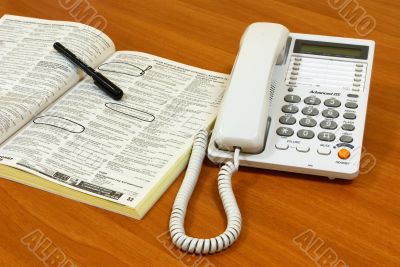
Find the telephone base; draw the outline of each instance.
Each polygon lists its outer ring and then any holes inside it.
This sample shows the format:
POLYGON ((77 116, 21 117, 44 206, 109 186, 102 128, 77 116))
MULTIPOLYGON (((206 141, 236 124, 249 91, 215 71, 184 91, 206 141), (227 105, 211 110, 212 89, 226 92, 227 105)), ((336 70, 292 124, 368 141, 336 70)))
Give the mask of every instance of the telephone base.
MULTIPOLYGON (((295 148, 292 148, 293 152, 286 155, 284 153, 288 151, 281 151, 277 149, 269 152, 265 150, 259 154, 251 154, 241 153, 239 157, 241 167, 242 166, 251 167, 255 168, 281 171, 321 176, 326 176, 329 180, 333 180, 337 178, 341 179, 352 180, 358 176, 359 170, 359 164, 355 161, 350 161, 348 165, 341 169, 328 162, 321 161, 317 156, 311 157, 305 157, 299 154, 297 157, 293 157, 293 153, 298 153, 295 148)), ((214 164, 221 164, 230 161, 233 157, 233 152, 221 150, 216 147, 212 139, 211 140, 208 149, 208 157, 214 164)), ((312 153, 317 151, 308 151, 312 153)))

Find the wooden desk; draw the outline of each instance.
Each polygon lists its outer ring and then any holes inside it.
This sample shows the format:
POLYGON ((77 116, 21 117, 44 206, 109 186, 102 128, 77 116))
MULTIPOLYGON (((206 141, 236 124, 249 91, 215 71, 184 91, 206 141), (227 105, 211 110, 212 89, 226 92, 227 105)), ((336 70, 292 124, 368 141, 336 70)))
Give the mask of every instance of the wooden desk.
MULTIPOLYGON (((315 254, 303 252, 292 239, 309 229, 324 242, 323 250, 330 248, 339 259, 351 266, 400 266, 400 199, 399 190, 400 138, 399 107, 400 95, 398 66, 400 61, 399 2, 387 0, 377 1, 358 0, 359 4, 376 20, 377 26, 367 38, 376 40, 376 51, 364 143, 367 155, 363 160, 364 170, 372 168, 353 182, 330 181, 324 178, 280 172, 242 168, 232 181, 243 216, 243 231, 238 242, 225 252, 203 258, 186 256, 175 250, 168 249, 167 236, 162 234, 167 230, 170 210, 182 178, 178 179, 142 221, 138 221, 5 180, 0 180, 0 266, 42 266, 40 259, 19 241, 36 228, 73 262, 82 266, 180 266, 196 266, 196 260, 202 260, 200 266, 266 266, 317 266, 313 259, 315 254)), ((278 1, 194 1, 162 0, 136 1, 87 0, 107 21, 106 33, 115 41, 118 50, 138 50, 203 68, 228 73, 233 63, 242 32, 249 23, 256 21, 269 21, 283 24, 295 32, 360 38, 357 31, 343 19, 328 3, 333 1, 292 0, 278 1)), ((186 223, 189 234, 209 237, 220 232, 225 226, 225 216, 217 193, 216 180, 218 168, 206 161, 197 189, 191 201, 186 223)), ((76 19, 58 4, 74 1, 24 0, 1 0, 0 15, 10 14, 71 21, 76 19)))

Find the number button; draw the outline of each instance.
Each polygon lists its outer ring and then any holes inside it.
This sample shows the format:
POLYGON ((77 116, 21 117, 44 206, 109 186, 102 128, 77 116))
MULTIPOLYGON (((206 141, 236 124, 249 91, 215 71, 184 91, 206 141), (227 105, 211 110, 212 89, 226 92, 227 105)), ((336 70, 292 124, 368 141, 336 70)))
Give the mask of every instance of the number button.
POLYGON ((292 125, 296 123, 296 119, 294 117, 290 116, 281 116, 279 119, 279 121, 281 124, 292 125))
POLYGON ((317 109, 311 106, 307 107, 306 107, 302 109, 302 113, 305 115, 311 116, 315 116, 320 112, 317 109))
POLYGON ((294 131, 290 128, 286 127, 279 127, 276 132, 279 136, 284 136, 288 137, 293 135, 294 131))
POLYGON ((324 101, 324 105, 328 107, 340 107, 341 103, 339 100, 332 98, 330 99, 328 99, 324 101))
POLYGON ((285 105, 282 107, 282 111, 286 113, 290 113, 293 114, 298 112, 299 111, 298 107, 297 107, 293 105, 285 105))
POLYGON ((337 118, 339 115, 338 111, 337 111, 333 109, 327 109, 323 111, 322 114, 324 117, 329 118, 337 118))
POLYGON ((309 96, 311 97, 307 97, 304 99, 304 103, 310 105, 319 105, 321 102, 322 101, 318 98, 314 96, 309 96))
POLYGON ((285 101, 291 103, 297 103, 301 101, 301 99, 298 95, 288 94, 290 95, 286 95, 284 98, 285 101))
POLYGON ((325 120, 321 122, 320 125, 321 128, 326 129, 333 130, 337 128, 337 123, 333 121, 329 120, 325 120))
POLYGON ((318 139, 322 141, 325 141, 330 142, 334 141, 336 137, 335 136, 333 133, 327 132, 322 132, 318 134, 318 139))
POLYGON ((356 118, 356 115, 353 113, 346 113, 342 116, 346 119, 353 120, 356 118))
POLYGON ((343 130, 349 131, 353 131, 355 128, 355 126, 351 124, 343 124, 342 127, 343 130))
POLYGON ((302 129, 297 132, 297 136, 300 138, 307 139, 312 139, 314 136, 314 132, 310 130, 309 130, 302 129))
POLYGON ((316 120, 309 118, 302 118, 299 122, 300 125, 306 127, 312 127, 316 126, 317 123, 316 120))

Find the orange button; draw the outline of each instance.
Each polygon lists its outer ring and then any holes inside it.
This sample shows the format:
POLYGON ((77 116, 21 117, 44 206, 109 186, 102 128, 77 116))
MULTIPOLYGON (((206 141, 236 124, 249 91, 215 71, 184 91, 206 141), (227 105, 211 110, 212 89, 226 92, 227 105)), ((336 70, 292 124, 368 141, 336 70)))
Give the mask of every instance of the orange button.
POLYGON ((343 148, 339 150, 338 154, 339 158, 344 159, 348 159, 350 156, 350 151, 344 148, 343 148))

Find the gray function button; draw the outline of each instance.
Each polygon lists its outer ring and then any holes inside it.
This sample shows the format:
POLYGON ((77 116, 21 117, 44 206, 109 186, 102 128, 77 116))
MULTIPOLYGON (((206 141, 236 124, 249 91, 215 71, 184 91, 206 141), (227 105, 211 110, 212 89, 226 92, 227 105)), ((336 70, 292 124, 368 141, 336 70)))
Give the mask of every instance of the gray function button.
POLYGON ((307 139, 312 139, 314 136, 314 132, 310 130, 309 130, 302 129, 297 132, 297 136, 300 138, 307 139))
POLYGON ((315 116, 318 115, 319 111, 315 108, 311 106, 307 107, 306 107, 302 109, 302 113, 305 115, 311 116, 315 116))
POLYGON ((322 102, 321 101, 319 98, 312 96, 308 97, 307 96, 304 100, 304 103, 310 105, 318 105, 322 102))
POLYGON ((296 119, 294 117, 290 116, 281 116, 279 119, 279 121, 281 124, 292 125, 296 123, 296 119))
POLYGON ((333 109, 327 109, 323 111, 322 114, 324 117, 329 118, 337 118, 339 116, 339 112, 333 109))
POLYGON ((350 136, 344 135, 342 136, 341 136, 339 140, 342 142, 347 143, 351 143, 353 140, 354 139, 350 136))
POLYGON ((330 142, 334 141, 336 137, 335 136, 333 133, 327 132, 322 132, 318 134, 318 139, 322 141, 325 141, 330 142))
POLYGON ((298 112, 299 111, 298 107, 297 107, 293 105, 285 105, 282 107, 282 111, 286 113, 290 113, 293 114, 298 112))
POLYGON ((331 99, 328 99, 324 101, 324 105, 328 107, 339 107, 341 104, 342 103, 338 100, 334 98, 329 98, 331 99))
POLYGON ((355 109, 358 107, 358 104, 353 102, 347 102, 345 105, 346 108, 355 109))
POLYGON ((358 98, 358 95, 356 94, 347 94, 348 97, 354 98, 358 98))
POLYGON ((294 132, 293 129, 286 127, 279 127, 276 132, 279 136, 284 136, 288 137, 293 135, 294 132))
POLYGON ((343 130, 349 131, 353 131, 355 128, 355 126, 351 124, 343 124, 342 127, 343 130))
POLYGON ((337 128, 337 123, 333 121, 329 120, 325 120, 321 122, 320 125, 321 128, 326 129, 333 130, 337 128))
POLYGON ((302 118, 299 122, 300 125, 306 127, 312 127, 316 126, 317 122, 317 121, 311 118, 302 118))
POLYGON ((298 95, 288 94, 290 95, 286 95, 284 98, 285 101, 291 103, 297 103, 301 101, 301 99, 298 95))
POLYGON ((354 120, 356 117, 357 116, 353 113, 344 113, 343 116, 345 119, 354 120))

